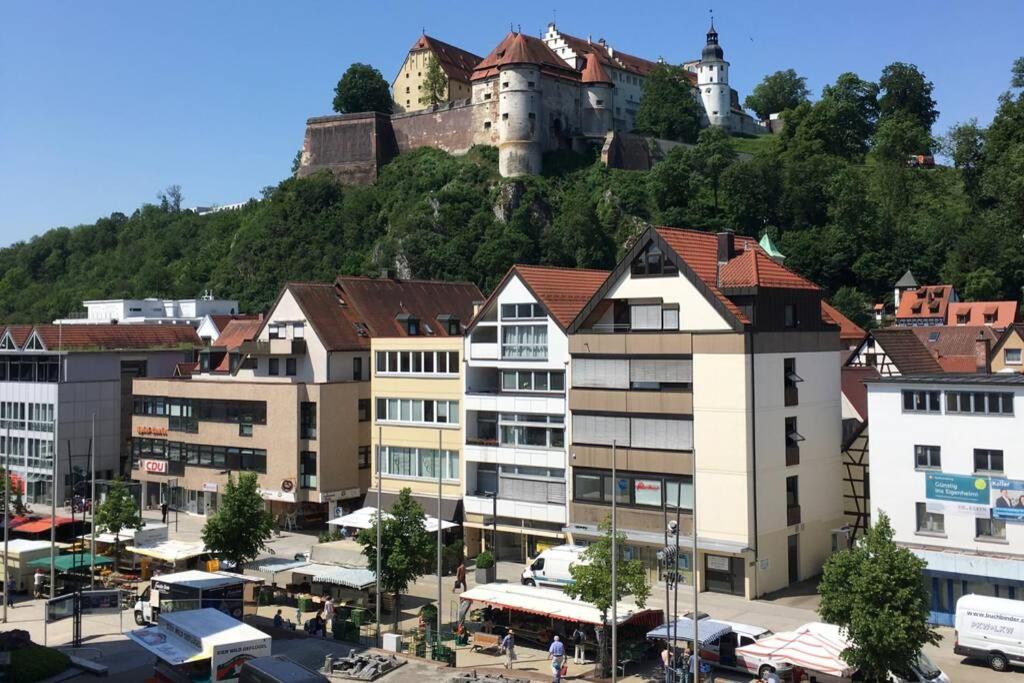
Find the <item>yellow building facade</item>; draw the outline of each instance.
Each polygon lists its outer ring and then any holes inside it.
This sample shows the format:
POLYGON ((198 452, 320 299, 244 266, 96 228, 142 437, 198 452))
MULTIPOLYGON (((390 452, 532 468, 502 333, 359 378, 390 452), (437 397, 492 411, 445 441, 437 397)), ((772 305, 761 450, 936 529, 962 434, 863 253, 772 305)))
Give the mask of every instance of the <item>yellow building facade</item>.
POLYGON ((425 81, 431 60, 438 60, 449 84, 441 100, 445 102, 471 99, 472 94, 470 76, 473 68, 481 61, 480 57, 426 35, 421 35, 409 51, 398 73, 392 83, 392 95, 396 112, 409 112, 425 109, 431 105, 419 101, 426 91, 425 81))

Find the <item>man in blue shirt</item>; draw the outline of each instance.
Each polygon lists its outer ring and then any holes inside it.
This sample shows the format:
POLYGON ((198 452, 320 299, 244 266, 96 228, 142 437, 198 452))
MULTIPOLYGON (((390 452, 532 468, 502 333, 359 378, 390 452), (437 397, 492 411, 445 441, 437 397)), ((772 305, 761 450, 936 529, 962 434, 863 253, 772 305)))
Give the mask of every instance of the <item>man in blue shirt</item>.
POLYGON ((559 636, 555 635, 548 652, 548 656, 552 661, 552 670, 554 683, 560 683, 561 677, 562 666, 565 659, 565 646, 560 640, 559 636))

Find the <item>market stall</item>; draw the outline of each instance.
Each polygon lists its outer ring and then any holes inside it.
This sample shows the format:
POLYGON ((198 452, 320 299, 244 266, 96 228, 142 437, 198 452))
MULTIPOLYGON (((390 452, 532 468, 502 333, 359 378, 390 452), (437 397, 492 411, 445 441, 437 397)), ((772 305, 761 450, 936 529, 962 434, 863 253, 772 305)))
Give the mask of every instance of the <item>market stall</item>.
MULTIPOLYGON (((692 619, 679 619, 673 624, 665 623, 650 631, 646 635, 647 640, 681 641, 694 642, 694 624, 692 619)), ((700 619, 698 629, 699 643, 702 645, 717 638, 731 630, 731 625, 710 619, 700 619)))
POLYGON ((216 563, 210 564, 212 557, 211 551, 200 541, 184 541, 171 539, 150 544, 130 545, 126 546, 125 550, 143 558, 142 563, 142 578, 148 578, 151 573, 157 571, 180 571, 189 569, 216 570, 216 563))
POLYGON ((271 655, 271 640, 270 636, 215 609, 207 609, 161 613, 157 625, 129 632, 129 637, 158 658, 154 666, 154 672, 159 679, 175 683, 201 683, 207 681, 229 682, 238 680, 240 669, 246 660, 271 655))
MULTIPOLYGON (((376 507, 368 506, 342 516, 329 520, 327 525, 332 525, 347 529, 359 530, 373 528, 373 521, 377 511, 376 507)), ((430 533, 436 533, 438 521, 436 517, 426 515, 424 521, 424 529, 430 533)), ((442 530, 457 528, 459 524, 442 520, 441 525, 442 530)), ((386 519, 390 518, 390 513, 384 512, 382 516, 386 519)))
POLYGON ((376 582, 375 573, 365 568, 314 563, 310 563, 292 570, 293 580, 301 586, 309 585, 311 595, 323 597, 330 596, 338 605, 352 605, 365 606, 369 603, 370 589, 375 587, 376 582))
POLYGON ((785 661, 802 669, 842 679, 851 677, 856 669, 842 659, 841 654, 849 645, 848 641, 840 634, 839 627, 817 623, 805 625, 794 631, 778 633, 745 646, 736 649, 737 656, 744 655, 785 661))
POLYGON ((36 568, 29 563, 35 560, 45 558, 48 566, 50 554, 50 545, 49 541, 21 539, 10 539, 7 545, 7 561, 6 566, 16 584, 16 591, 31 591, 33 587, 33 575, 36 568))

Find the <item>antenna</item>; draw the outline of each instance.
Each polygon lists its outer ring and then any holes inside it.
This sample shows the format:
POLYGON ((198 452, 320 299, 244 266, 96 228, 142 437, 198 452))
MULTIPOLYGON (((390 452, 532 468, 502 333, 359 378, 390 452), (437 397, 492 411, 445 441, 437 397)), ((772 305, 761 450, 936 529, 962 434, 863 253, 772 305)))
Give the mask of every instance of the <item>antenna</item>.
POLYGON ((553 8, 555 9, 552 9, 552 24, 555 25, 557 24, 557 8, 553 8))

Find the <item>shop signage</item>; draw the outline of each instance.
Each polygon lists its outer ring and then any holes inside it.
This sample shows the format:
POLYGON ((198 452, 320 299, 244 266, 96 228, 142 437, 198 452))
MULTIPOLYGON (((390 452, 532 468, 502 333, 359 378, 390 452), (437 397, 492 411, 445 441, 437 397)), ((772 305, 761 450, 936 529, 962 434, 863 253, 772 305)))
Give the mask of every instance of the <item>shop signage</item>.
POLYGON ((92 590, 80 592, 80 609, 82 614, 118 614, 121 610, 121 594, 119 590, 92 590))
POLYGON ((285 492, 289 492, 293 491, 294 487, 294 481, 286 479, 281 482, 281 490, 285 492))
POLYGON ((926 501, 926 510, 929 512, 943 514, 954 514, 971 516, 979 518, 989 518, 990 514, 990 508, 985 505, 978 505, 967 503, 962 503, 931 501, 926 501))
POLYGON ((143 471, 150 473, 166 474, 168 471, 168 463, 164 460, 142 460, 141 463, 143 471))
POLYGON ((75 593, 70 593, 65 595, 46 600, 46 622, 51 623, 74 616, 75 593))
POLYGON ((990 478, 990 485, 992 496, 991 502, 992 510, 991 515, 993 519, 1015 522, 1024 522, 1024 481, 1001 478, 990 478))
POLYGON ((168 436, 168 428, 164 427, 157 427, 140 425, 136 427, 136 434, 143 436, 168 436))
POLYGON ((711 555, 706 555, 707 570, 730 572, 731 569, 730 564, 730 558, 721 556, 711 555))
POLYGON ((218 484, 215 482, 204 482, 202 488, 203 491, 210 492, 218 492, 218 484))
POLYGON ((295 492, 288 492, 277 490, 260 489, 259 491, 261 496, 264 500, 274 500, 286 502, 296 502, 295 496, 295 492))
POLYGON ((926 498, 930 500, 938 500, 972 504, 985 505, 989 504, 990 497, 988 480, 983 477, 937 473, 927 473, 926 478, 926 498))

